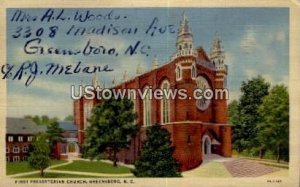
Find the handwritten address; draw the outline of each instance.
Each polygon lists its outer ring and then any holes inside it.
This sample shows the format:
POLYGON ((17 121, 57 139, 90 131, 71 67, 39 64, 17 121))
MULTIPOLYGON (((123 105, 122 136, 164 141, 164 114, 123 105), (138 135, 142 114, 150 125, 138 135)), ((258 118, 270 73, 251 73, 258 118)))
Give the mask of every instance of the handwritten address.
MULTIPOLYGON (((12 24, 13 28, 7 34, 11 39, 20 41, 24 54, 36 57, 45 55, 66 57, 73 56, 87 57, 96 55, 109 57, 128 56, 143 55, 148 56, 151 49, 150 45, 146 40, 142 40, 138 37, 134 38, 137 34, 151 37, 155 37, 164 34, 175 34, 176 30, 175 26, 170 24, 165 25, 160 22, 158 17, 153 16, 149 23, 145 23, 143 28, 133 25, 119 24, 125 22, 130 16, 119 14, 117 9, 106 10, 96 9, 86 10, 54 9, 50 8, 44 9, 38 13, 25 9, 14 9, 8 20, 8 24, 12 24), (118 43, 104 44, 98 41, 93 40, 95 36, 101 38, 108 36, 112 37, 119 36, 123 37, 132 36, 128 46, 121 50, 118 48, 118 43), (81 46, 56 46, 55 42, 50 44, 46 41, 57 39, 58 35, 63 37, 84 38, 85 40, 81 46), (41 23, 39 27, 31 27, 36 23, 41 23), (87 26, 83 23, 94 23, 87 26), (47 23, 46 27, 43 23, 47 23)), ((99 66, 89 67, 82 61, 76 61, 68 65, 61 65, 60 62, 53 62, 45 64, 40 64, 38 59, 35 60, 21 59, 18 64, 12 64, 8 63, 1 66, 2 79, 20 80, 25 79, 25 86, 29 86, 39 75, 66 75, 80 73, 108 72, 115 71, 107 64, 99 66)))

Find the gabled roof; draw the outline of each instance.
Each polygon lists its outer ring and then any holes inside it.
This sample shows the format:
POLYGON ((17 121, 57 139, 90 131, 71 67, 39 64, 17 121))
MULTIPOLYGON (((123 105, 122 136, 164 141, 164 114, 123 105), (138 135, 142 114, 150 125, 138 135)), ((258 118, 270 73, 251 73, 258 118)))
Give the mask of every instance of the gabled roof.
POLYGON ((33 121, 29 119, 19 118, 7 117, 6 120, 6 133, 9 134, 34 134, 40 132, 45 132, 47 128, 46 126, 38 125, 36 125, 33 121))

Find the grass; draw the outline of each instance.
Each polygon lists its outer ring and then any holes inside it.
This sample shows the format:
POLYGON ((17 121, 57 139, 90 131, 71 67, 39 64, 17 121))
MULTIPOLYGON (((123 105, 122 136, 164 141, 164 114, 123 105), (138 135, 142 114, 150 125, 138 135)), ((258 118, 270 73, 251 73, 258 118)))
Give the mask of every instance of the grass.
POLYGON ((66 165, 54 168, 52 169, 55 170, 74 171, 84 172, 101 173, 121 174, 124 173, 131 173, 130 169, 126 167, 122 166, 120 166, 114 167, 112 164, 106 163, 99 161, 89 161, 75 160, 73 163, 66 165))
MULTIPOLYGON (((35 171, 35 169, 31 168, 28 163, 27 161, 24 161, 20 162, 6 162, 6 174, 9 175, 21 173, 35 171)), ((51 160, 50 162, 50 166, 53 165, 59 164, 67 162, 68 161, 60 160, 51 160)))
POLYGON ((34 169, 29 166, 28 162, 22 161, 24 162, 6 162, 6 174, 9 175, 20 173, 35 171, 35 169, 34 169))
POLYGON ((81 175, 70 174, 58 173, 53 173, 45 172, 43 177, 40 176, 40 173, 33 174, 19 177, 16 178, 102 178, 100 177, 95 176, 81 175))

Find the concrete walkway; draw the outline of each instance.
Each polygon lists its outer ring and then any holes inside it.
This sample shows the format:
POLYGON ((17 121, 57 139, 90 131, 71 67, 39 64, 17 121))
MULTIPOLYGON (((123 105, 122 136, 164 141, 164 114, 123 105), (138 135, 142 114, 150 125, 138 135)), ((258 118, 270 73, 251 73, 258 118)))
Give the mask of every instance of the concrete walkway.
POLYGON ((255 177, 272 176, 272 175, 276 176, 280 174, 284 174, 288 173, 288 169, 281 169, 265 165, 253 160, 234 158, 227 158, 214 154, 209 155, 205 155, 203 162, 200 166, 192 170, 186 171, 181 174, 185 177, 255 177))

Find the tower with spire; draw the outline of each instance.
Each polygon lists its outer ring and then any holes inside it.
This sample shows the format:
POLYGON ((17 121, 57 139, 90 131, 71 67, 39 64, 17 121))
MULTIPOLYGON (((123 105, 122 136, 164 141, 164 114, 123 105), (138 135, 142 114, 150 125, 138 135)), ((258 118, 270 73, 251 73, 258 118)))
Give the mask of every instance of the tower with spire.
POLYGON ((180 56, 191 55, 193 51, 193 36, 191 32, 189 27, 189 23, 188 19, 185 14, 184 12, 181 20, 179 29, 177 39, 176 46, 177 52, 177 56, 180 56))
POLYGON ((214 38, 211 50, 210 57, 211 60, 215 66, 217 71, 226 71, 226 66, 224 62, 225 58, 225 56, 221 43, 222 42, 220 38, 217 33, 216 33, 214 38))
POLYGON ((92 84, 95 89, 97 86, 100 86, 100 81, 98 80, 97 73, 94 73, 94 75, 92 79, 92 84))

